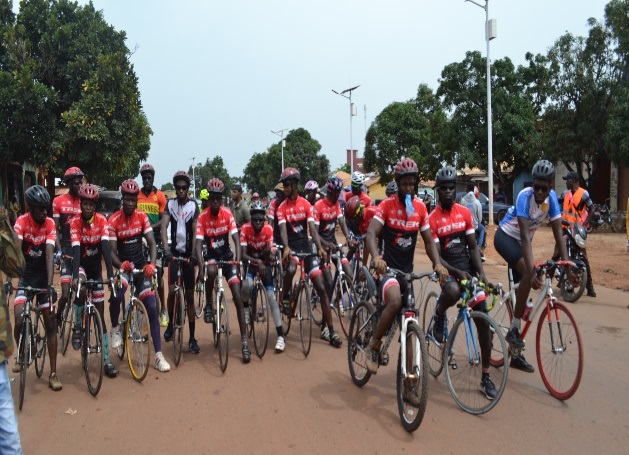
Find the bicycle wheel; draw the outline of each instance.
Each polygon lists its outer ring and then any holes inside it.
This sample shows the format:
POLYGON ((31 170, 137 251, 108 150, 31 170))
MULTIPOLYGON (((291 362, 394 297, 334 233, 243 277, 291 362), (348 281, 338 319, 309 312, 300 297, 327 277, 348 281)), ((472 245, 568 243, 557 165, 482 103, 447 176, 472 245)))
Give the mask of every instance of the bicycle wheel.
POLYGON ((291 296, 291 303, 290 307, 285 307, 280 299, 277 303, 280 305, 282 326, 283 328, 285 338, 287 337, 290 330, 293 316, 294 299, 296 299, 297 291, 295 286, 292 291, 291 296))
POLYGON ((436 309, 438 296, 436 292, 432 291, 427 295, 423 304, 422 321, 423 332, 426 334, 427 346, 428 364, 430 372, 434 377, 438 377, 441 373, 443 369, 444 356, 443 355, 445 343, 438 343, 430 333, 432 332, 433 316, 436 309))
POLYGON ((428 394, 428 372, 425 367, 428 362, 426 348, 426 339, 421 328, 417 324, 410 322, 407 327, 406 339, 400 341, 405 343, 406 349, 405 359, 402 359, 402 349, 399 350, 397 372, 397 398, 399 414, 402 424, 406 431, 413 432, 421 425, 426 409, 428 394), (402 371, 402 361, 405 361, 406 377, 402 371))
MULTIPOLYGON (((500 333, 505 337, 510 327, 513 316, 513 308, 510 296, 507 294, 505 299, 500 298, 488 314, 494 321, 500 333)), ((500 368, 504 364, 505 358, 503 355, 500 343, 499 338, 492 334, 492 351, 490 363, 494 368, 500 368)))
POLYGON ((217 306, 217 312, 220 319, 220 325, 217 337, 217 347, 219 358, 219 363, 222 373, 226 370, 228 361, 230 328, 229 325, 228 308, 223 293, 221 292, 218 297, 217 306))
POLYGON ((310 351, 312 338, 312 322, 310 300, 311 288, 307 285, 301 285, 298 293, 298 297, 296 317, 299 322, 300 336, 303 354, 307 357, 310 351))
POLYGON ((20 373, 20 379, 19 399, 18 401, 20 411, 23 405, 26 379, 26 371, 28 367, 29 357, 30 359, 32 345, 30 335, 31 337, 31 321, 29 316, 23 320, 22 332, 20 337, 19 350, 19 357, 18 362, 21 366, 20 373))
POLYGON ((555 302, 549 314, 547 307, 542 312, 538 323, 536 339, 536 353, 540 372, 543 382, 552 396, 561 401, 569 399, 577 390, 581 379, 583 367, 583 350, 581 337, 578 327, 574 318, 567 308, 561 303, 555 302))
POLYGON ((183 337, 183 331, 185 320, 185 315, 186 307, 183 292, 180 288, 174 295, 173 318, 172 324, 173 330, 173 335, 174 362, 176 366, 178 366, 182 355, 183 337))
POLYGON ((323 320, 323 316, 320 299, 316 291, 312 282, 308 280, 308 286, 310 290, 310 309, 311 317, 313 321, 317 326, 321 326, 323 320))
POLYGON ((505 341, 494 321, 484 313, 472 311, 468 318, 458 317, 449 334, 446 349, 450 357, 446 370, 446 381, 452 397, 460 408, 469 413, 477 415, 487 412, 497 404, 501 397, 506 384, 508 372, 508 366, 506 363, 502 369, 493 369, 491 377, 496 387, 498 394, 493 400, 488 400, 480 389, 482 374, 481 350, 478 325, 485 326, 487 330, 499 339, 502 347, 503 357, 507 355, 507 346, 505 341))
POLYGON ((250 316, 253 327, 253 338, 255 351, 259 358, 263 357, 267 349, 269 333, 269 308, 268 310, 266 291, 263 285, 257 285, 254 289, 254 298, 252 299, 251 312, 250 316))
POLYGON ((206 304, 206 298, 205 287, 204 283, 198 283, 195 288, 195 314, 197 319, 203 315, 203 311, 206 304))
POLYGON ((87 315, 82 345, 82 351, 83 363, 88 389, 92 396, 96 396, 99 392, 102 384, 104 361, 102 320, 101 322, 100 314, 93 307, 87 315))
POLYGON ((41 379, 45 363, 47 347, 47 339, 46 330, 42 314, 36 311, 35 327, 33 332, 34 346, 34 352, 32 352, 35 362, 35 369, 37 377, 41 379))
POLYGON ((74 314, 74 301, 76 297, 75 291, 71 288, 70 290, 68 302, 66 302, 62 316, 62 322, 60 331, 61 347, 61 354, 65 356, 69 344, 72 331, 73 331, 75 315, 74 314))
POLYGON ((150 362, 150 331, 148 315, 147 311, 143 303, 138 299, 134 297, 132 301, 127 315, 124 341, 126 345, 127 356, 128 362, 133 378, 139 382, 143 381, 147 374, 150 362))
POLYGON ((562 275, 560 281, 560 289, 562 298, 567 302, 572 303, 576 302, 583 294, 585 290, 587 282, 587 269, 584 267, 580 268, 576 267, 571 267, 570 269, 574 278, 574 284, 568 283, 567 275, 565 270, 562 270, 562 275))
POLYGON ((340 292, 340 297, 337 302, 334 303, 341 327, 346 337, 349 338, 349 333, 351 317, 353 309, 355 308, 358 302, 352 280, 347 275, 343 275, 342 278, 338 284, 337 292, 340 292))
POLYGON ((375 312, 372 305, 369 301, 365 301, 358 304, 355 308, 351 319, 348 340, 348 362, 350 375, 354 384, 360 387, 364 386, 370 380, 371 374, 366 368, 367 350, 374 333, 376 325, 376 320, 370 316, 375 312))

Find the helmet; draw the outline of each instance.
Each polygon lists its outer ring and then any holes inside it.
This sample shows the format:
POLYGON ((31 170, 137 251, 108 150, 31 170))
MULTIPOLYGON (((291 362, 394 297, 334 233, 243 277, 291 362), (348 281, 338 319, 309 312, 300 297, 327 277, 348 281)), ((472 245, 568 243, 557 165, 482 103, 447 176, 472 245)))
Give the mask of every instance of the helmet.
POLYGON ((155 170, 153 166, 147 163, 145 163, 140 169, 140 175, 142 175, 147 172, 152 174, 154 177, 155 173, 155 170))
POLYGON ((396 182, 394 181, 392 181, 387 185, 385 193, 387 197, 397 193, 398 191, 398 187, 396 182))
POLYGON ((90 184, 85 184, 80 187, 79 191, 78 196, 81 200, 90 200, 95 202, 98 201, 99 197, 98 189, 94 185, 90 184))
POLYGON ((209 200, 209 194, 208 190, 204 188, 204 189, 201 190, 199 194, 199 198, 202 200, 209 200))
POLYGON ((327 182, 327 186, 328 190, 331 190, 340 192, 342 189, 343 185, 341 180, 338 176, 334 175, 331 175, 328 180, 327 182))
POLYGON ((405 158, 398 162, 394 169, 394 176, 395 180, 407 175, 413 175, 417 177, 419 173, 417 165, 411 158, 405 158))
POLYGON ((252 198, 258 198, 260 197, 258 193, 256 192, 255 191, 252 195, 252 198))
POLYGON ((266 214, 266 210, 264 205, 262 202, 256 201, 250 206, 250 214, 252 215, 255 213, 261 213, 266 214))
POLYGON ((63 178, 63 182, 67 182, 77 177, 84 177, 84 173, 77 167, 69 167, 65 172, 63 178))
POLYGON ((359 213, 362 207, 361 201, 359 196, 353 196, 346 202, 344 210, 344 214, 346 219, 351 220, 355 218, 359 213))
POLYGON ((587 234, 586 230, 584 226, 580 224, 576 224, 574 227, 573 236, 579 248, 584 249, 586 246, 587 234))
POLYGON ((176 184, 177 179, 178 180, 185 180, 188 186, 189 186, 191 181, 190 177, 188 173, 182 170, 180 170, 175 173, 173 177, 173 185, 176 184))
POLYGON ((211 193, 218 193, 222 194, 223 193, 225 188, 223 183, 220 179, 216 178, 212 178, 212 179, 208 181, 207 186, 208 192, 211 193))
POLYGON ((532 174, 533 178, 540 179, 551 180, 554 178, 555 172, 554 165, 547 160, 541 160, 536 162, 532 169, 532 174))
POLYGON ((313 180, 309 180, 305 185, 304 189, 307 191, 317 191, 319 187, 317 182, 313 180))
POLYGON ((131 179, 126 179, 128 180, 123 181, 120 189, 121 193, 126 194, 136 195, 138 194, 140 189, 138 185, 135 181, 131 179))
POLYGON ((438 170, 436 174, 435 180, 437 184, 448 182, 456 182, 457 175, 455 169, 451 166, 445 166, 438 170))
POLYGON ((33 185, 26 190, 25 194, 25 198, 28 204, 33 207, 47 207, 50 203, 50 195, 47 190, 43 186, 37 185, 33 185))
POLYGON ((286 167, 282 173, 280 178, 280 182, 283 182, 290 179, 295 179, 300 180, 301 176, 300 172, 296 169, 291 167, 286 167))
POLYGON ((365 175, 360 172, 356 171, 352 173, 351 178, 351 184, 355 186, 359 186, 363 184, 365 180, 365 175))

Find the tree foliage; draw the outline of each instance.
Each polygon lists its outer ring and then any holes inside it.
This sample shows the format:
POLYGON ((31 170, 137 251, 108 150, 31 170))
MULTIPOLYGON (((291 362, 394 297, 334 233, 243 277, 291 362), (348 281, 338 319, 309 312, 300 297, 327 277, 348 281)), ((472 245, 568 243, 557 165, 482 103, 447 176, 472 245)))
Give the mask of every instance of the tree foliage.
POLYGON ((172 182, 167 182, 161 186, 160 190, 164 192, 165 191, 173 191, 175 190, 174 186, 172 182))
MULTIPOLYGON (((227 189, 231 189, 235 181, 229 174, 226 168, 222 157, 217 155, 211 159, 207 158, 204 164, 199 163, 195 166, 194 177, 196 180, 196 186, 199 190, 205 187, 210 179, 217 178, 221 180, 227 189)), ((188 171, 191 177, 193 176, 192 167, 191 165, 188 171)))

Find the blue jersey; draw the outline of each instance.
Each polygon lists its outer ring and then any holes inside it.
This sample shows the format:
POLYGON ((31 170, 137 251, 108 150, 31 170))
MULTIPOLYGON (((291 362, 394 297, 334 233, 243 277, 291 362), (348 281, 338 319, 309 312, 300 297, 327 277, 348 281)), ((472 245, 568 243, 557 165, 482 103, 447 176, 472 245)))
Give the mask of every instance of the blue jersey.
POLYGON ((536 230, 547 217, 552 221, 561 217, 561 211, 555 191, 552 188, 543 203, 538 204, 535 200, 533 187, 527 187, 518 194, 515 205, 510 208, 504 218, 500 223, 500 228, 507 234, 520 242, 520 229, 517 217, 522 217, 529 220, 529 233, 531 241, 536 230))

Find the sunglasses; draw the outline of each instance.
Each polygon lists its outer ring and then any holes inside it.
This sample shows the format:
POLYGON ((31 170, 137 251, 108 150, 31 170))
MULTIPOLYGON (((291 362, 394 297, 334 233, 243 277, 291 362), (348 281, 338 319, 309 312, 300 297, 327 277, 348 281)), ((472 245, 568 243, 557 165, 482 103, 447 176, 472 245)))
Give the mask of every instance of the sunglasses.
POLYGON ((184 185, 185 186, 176 186, 175 189, 178 190, 188 190, 189 187, 184 185))
POLYGON ((447 185, 443 185, 439 186, 439 189, 442 191, 454 191, 456 187, 454 184, 451 184, 447 185))
POLYGON ((209 201, 220 201, 222 200, 222 196, 220 195, 210 195, 209 199, 211 200, 209 201))
POLYGON ((549 190, 549 186, 545 185, 541 185, 535 184, 534 183, 533 188, 535 192, 540 192, 547 193, 549 190))
POLYGON ((251 222, 256 222, 256 223, 260 222, 264 222, 265 220, 266 219, 262 218, 254 217, 256 218, 251 218, 251 222))

